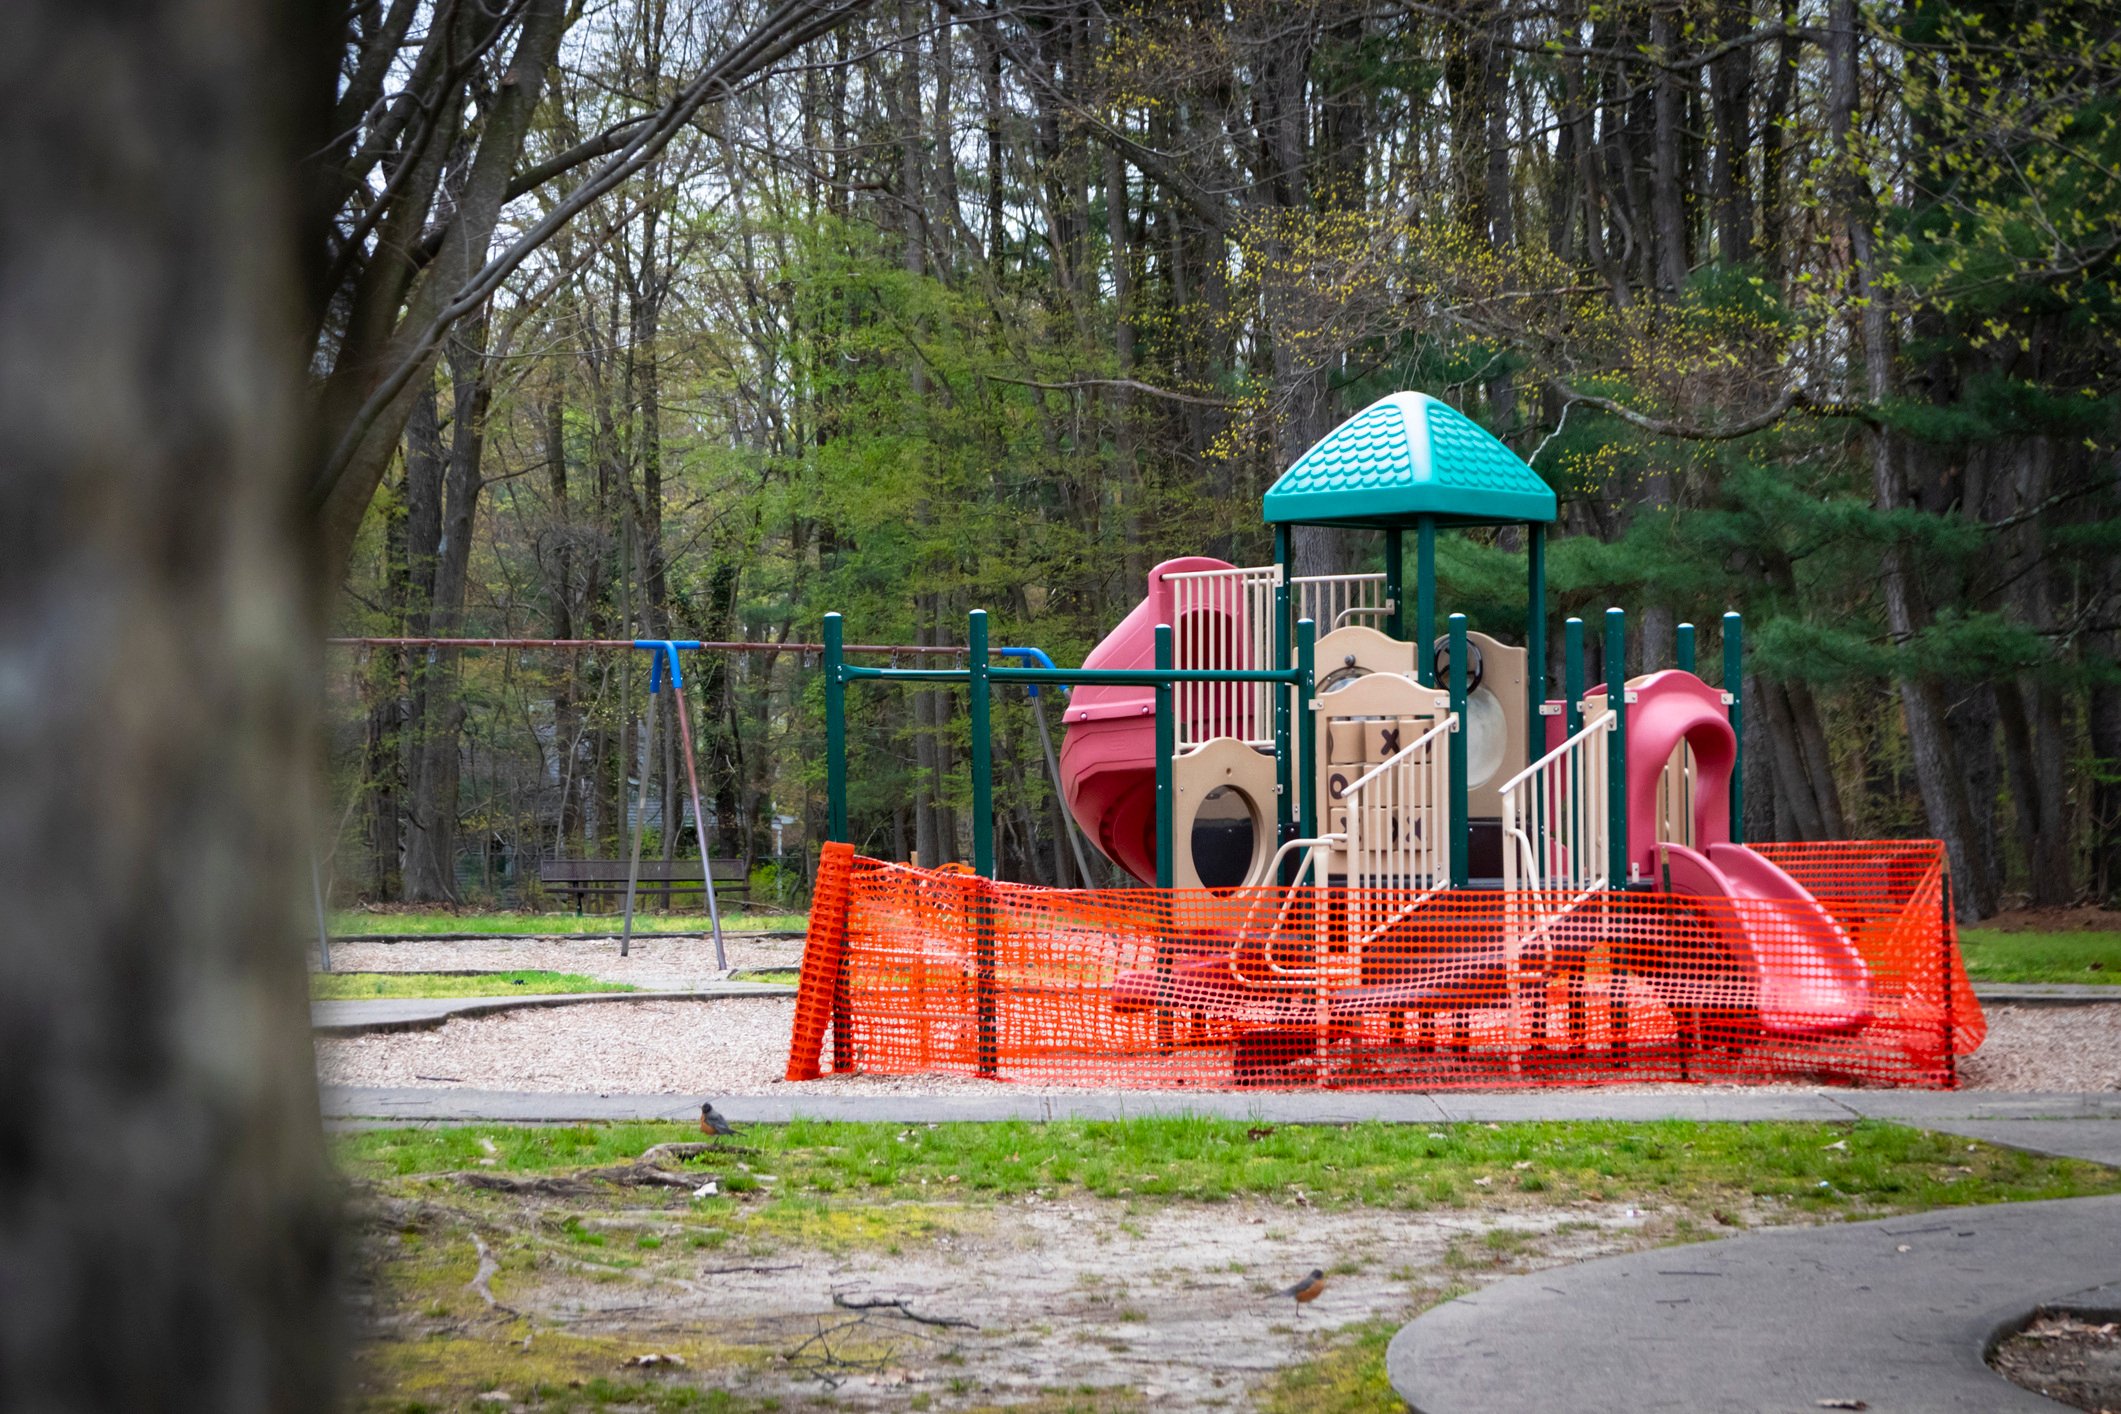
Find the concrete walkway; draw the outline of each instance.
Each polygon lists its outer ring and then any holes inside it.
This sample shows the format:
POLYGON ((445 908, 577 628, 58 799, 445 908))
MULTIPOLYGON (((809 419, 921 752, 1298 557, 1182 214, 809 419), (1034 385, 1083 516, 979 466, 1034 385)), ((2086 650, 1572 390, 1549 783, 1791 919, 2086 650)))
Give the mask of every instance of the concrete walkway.
POLYGON ((1974 986, 1976 998, 1986 1005, 2073 1006, 2121 1004, 2121 985, 2091 985, 2012 983, 1981 983, 1974 986))
POLYGON ((794 996, 797 988, 783 984, 723 980, 705 988, 676 991, 652 991, 532 994, 509 996, 420 999, 333 1000, 312 1002, 313 1031, 318 1035, 335 1036, 434 1029, 452 1019, 494 1014, 515 1010, 595 1003, 630 1003, 673 1000, 708 1000, 737 997, 794 996))
POLYGON ((2041 1303, 2112 1309, 2121 1272, 2121 1196, 1943 1210, 1881 1221, 1764 1232, 1701 1245, 1662 1249, 1514 1278, 1438 1307, 1403 1328, 1388 1348, 1387 1368, 1395 1389, 1420 1414, 1510 1414, 1561 1407, 1583 1414, 1798 1414, 1823 1407, 1868 1408, 1876 1414, 2050 1414, 2061 1406, 2001 1380, 1982 1363, 1988 1345, 2041 1303))

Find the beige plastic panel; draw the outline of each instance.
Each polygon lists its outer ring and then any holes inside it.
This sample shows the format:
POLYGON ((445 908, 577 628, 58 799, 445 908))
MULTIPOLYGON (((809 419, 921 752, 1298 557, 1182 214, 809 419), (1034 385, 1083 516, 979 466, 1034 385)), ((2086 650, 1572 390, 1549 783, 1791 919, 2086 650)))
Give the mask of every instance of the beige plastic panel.
POLYGON ((1320 697, 1319 739, 1322 745, 1318 790, 1322 826, 1330 833, 1339 827, 1328 823, 1341 789, 1427 731, 1444 711, 1436 705, 1441 694, 1403 674, 1374 672, 1320 697))
POLYGON ((1318 639, 1315 646, 1316 675, 1328 695, 1343 689, 1341 684, 1360 679, 1332 681, 1335 674, 1348 672, 1351 668, 1372 674, 1387 673, 1410 678, 1414 675, 1414 644, 1391 637, 1372 627, 1351 625, 1333 631, 1318 639))
POLYGON ((1526 692, 1526 650, 1497 642, 1485 634, 1469 633, 1469 643, 1479 648, 1483 663, 1482 689, 1470 695, 1467 710, 1468 814, 1472 819, 1499 816, 1501 812, 1499 787, 1529 764, 1526 692), (1482 766, 1493 761, 1493 768, 1483 773, 1482 766), (1494 738, 1500 736, 1498 757, 1494 738))
POLYGON ((1276 772, 1274 755, 1256 749, 1235 738, 1219 737, 1174 760, 1173 845, 1172 878, 1175 888, 1206 888, 1196 868, 1192 846, 1195 821, 1209 795, 1219 787, 1229 787, 1251 811, 1253 830, 1253 854, 1242 885, 1262 884, 1277 843, 1276 772))

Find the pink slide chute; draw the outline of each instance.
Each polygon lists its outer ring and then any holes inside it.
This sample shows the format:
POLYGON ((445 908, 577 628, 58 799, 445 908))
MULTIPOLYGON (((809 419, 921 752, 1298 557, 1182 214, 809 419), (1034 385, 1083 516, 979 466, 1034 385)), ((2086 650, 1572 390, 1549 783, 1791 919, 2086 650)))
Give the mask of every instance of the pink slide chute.
POLYGON ((1768 859, 1729 840, 1729 792, 1737 745, 1719 692, 1691 673, 1670 669, 1635 681, 1627 709, 1629 861, 1647 879, 1666 878, 1671 892, 1709 900, 1731 900, 1734 907, 1715 910, 1727 949, 1756 982, 1762 1027, 1772 1035, 1816 1035, 1858 1029, 1871 1019, 1868 970, 1850 939, 1809 892, 1768 859), (1673 752, 1684 741, 1694 760, 1692 812, 1694 848, 1656 841, 1659 780, 1673 752))
MULTIPOLYGON (((1072 693, 1064 718, 1066 731, 1058 762, 1065 804, 1103 854, 1146 884, 1156 879, 1155 812, 1154 693, 1146 687, 1084 686, 1072 693)), ((1210 557, 1183 557, 1158 564, 1148 575, 1148 596, 1084 659, 1084 669, 1153 669, 1155 627, 1175 620, 1175 593, 1167 574, 1233 568, 1228 562, 1210 557)))

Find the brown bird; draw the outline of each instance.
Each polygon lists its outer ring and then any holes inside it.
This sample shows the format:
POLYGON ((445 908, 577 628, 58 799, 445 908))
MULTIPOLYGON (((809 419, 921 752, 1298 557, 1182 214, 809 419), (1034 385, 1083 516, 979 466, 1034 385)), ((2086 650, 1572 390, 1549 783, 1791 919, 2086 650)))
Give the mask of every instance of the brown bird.
POLYGON ((704 1101, 701 1106, 699 1125, 702 1133, 711 1138, 735 1135, 737 1131, 715 1108, 710 1101, 704 1101))
POLYGON ((1292 1297, 1300 1306, 1315 1301, 1324 1290, 1327 1284, 1325 1275, 1321 1269, 1313 1269, 1308 1275, 1290 1287, 1273 1293, 1274 1297, 1292 1297))

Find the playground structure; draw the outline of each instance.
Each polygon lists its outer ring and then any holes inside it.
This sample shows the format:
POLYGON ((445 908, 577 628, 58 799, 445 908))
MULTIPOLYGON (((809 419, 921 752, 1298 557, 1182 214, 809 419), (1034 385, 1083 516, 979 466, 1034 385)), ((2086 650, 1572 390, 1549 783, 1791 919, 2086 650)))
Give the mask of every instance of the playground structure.
POLYGON ((1074 670, 996 663, 982 613, 971 615, 965 669, 892 669, 849 664, 836 614, 825 621, 829 821, 788 1077, 817 1076, 829 1027, 835 1070, 949 1072, 1084 1085, 1306 1085, 1379 1088, 1708 1078, 1950 1086, 1984 1026, 1958 958, 1944 852, 1932 842, 1746 846, 1740 790, 1742 623, 1723 616, 1721 689, 1696 674, 1694 628, 1680 626, 1675 668, 1628 679, 1623 612, 1604 616, 1604 683, 1585 681, 1583 623, 1565 622, 1561 693, 1548 695, 1544 552, 1555 496, 1517 455, 1444 402, 1400 392, 1359 413, 1303 455, 1265 495, 1276 561, 1253 568, 1196 556, 1157 565, 1142 603, 1074 670), (858 859, 846 844, 844 695, 851 683, 953 682, 970 688, 974 859, 970 875, 858 859), (1009 683, 1071 688, 1057 773, 1071 813, 1098 847, 1144 890, 1040 890, 993 880, 990 694, 1009 683), (1437 634, 1436 537, 1442 529, 1518 526, 1526 549, 1527 605, 1522 646, 1474 632, 1457 612, 1437 634), (1292 577, 1291 529, 1302 524, 1382 532, 1380 572, 1292 577), (1416 537, 1411 635, 1402 578, 1407 531, 1416 537))

